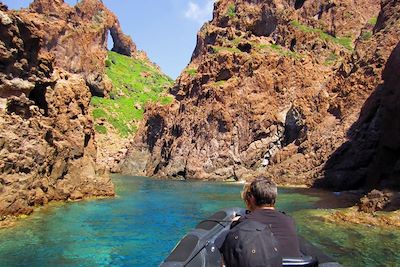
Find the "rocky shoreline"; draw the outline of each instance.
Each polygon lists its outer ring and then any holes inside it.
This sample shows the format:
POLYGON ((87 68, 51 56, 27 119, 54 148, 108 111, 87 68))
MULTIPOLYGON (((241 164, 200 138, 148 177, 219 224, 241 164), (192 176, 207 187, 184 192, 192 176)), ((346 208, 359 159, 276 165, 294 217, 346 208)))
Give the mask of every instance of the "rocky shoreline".
MULTIPOLYGON (((374 226, 382 228, 400 227, 400 192, 394 191, 387 191, 383 192, 375 190, 367 194, 361 190, 357 190, 353 191, 333 192, 327 197, 325 194, 317 204, 317 208, 322 211, 322 214, 316 215, 326 222, 353 225, 359 225, 374 226)), ((311 196, 320 196, 320 190, 310 190, 307 194, 311 196)))
POLYGON ((352 207, 352 208, 330 211, 330 214, 324 215, 320 217, 328 222, 335 223, 372 226, 383 228, 393 228, 400 229, 400 211, 382 212, 384 211, 371 214, 371 213, 360 212, 357 207, 352 207))
POLYGON ((113 193, 107 196, 106 194, 98 196, 93 196, 82 198, 73 198, 65 200, 55 200, 50 202, 45 205, 41 205, 33 207, 32 211, 30 213, 17 215, 18 216, 12 215, 4 216, 0 218, 0 229, 10 228, 18 226, 18 224, 22 222, 29 217, 32 213, 37 212, 43 209, 44 208, 51 208, 52 206, 63 205, 74 202, 89 201, 93 201, 105 199, 115 198, 117 196, 113 193))

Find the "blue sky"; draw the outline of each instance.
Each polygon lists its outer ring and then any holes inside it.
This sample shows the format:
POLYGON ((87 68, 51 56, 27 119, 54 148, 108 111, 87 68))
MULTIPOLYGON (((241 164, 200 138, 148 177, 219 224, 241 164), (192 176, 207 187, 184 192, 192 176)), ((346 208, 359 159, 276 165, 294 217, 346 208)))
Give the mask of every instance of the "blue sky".
MULTIPOLYGON (((169 75, 174 80, 186 66, 189 62, 196 43, 196 35, 202 24, 212 18, 212 9, 214 0, 116 0, 103 0, 104 4, 117 15, 120 21, 123 31, 132 37, 133 41, 137 44, 138 49, 146 51, 150 59, 161 67, 162 71, 169 75)), ((11 9, 16 9, 28 6, 31 0, 1 0, 11 9)), ((72 5, 76 4, 77 0, 66 0, 64 1, 72 5)))

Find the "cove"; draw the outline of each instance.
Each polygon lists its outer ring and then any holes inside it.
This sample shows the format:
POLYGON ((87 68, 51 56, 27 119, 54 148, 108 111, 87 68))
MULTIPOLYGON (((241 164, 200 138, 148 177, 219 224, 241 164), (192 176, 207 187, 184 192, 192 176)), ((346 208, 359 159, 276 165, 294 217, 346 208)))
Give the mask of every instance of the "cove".
MULTIPOLYGON (((243 205, 240 196, 242 185, 202 182, 165 181, 141 177, 114 176, 118 196, 114 199, 93 200, 63 204, 52 204, 39 210, 13 228, 0 230, 0 266, 157 266, 168 254, 181 237, 201 220, 222 208, 243 205)), ((400 229, 382 229, 368 226, 340 225, 322 221, 318 215, 329 211, 316 209, 316 204, 327 192, 316 195, 305 194, 304 190, 292 189, 279 189, 278 208, 286 212, 295 218, 300 233, 328 254, 346 266, 399 266, 400 260, 398 249, 400 245, 400 229)))

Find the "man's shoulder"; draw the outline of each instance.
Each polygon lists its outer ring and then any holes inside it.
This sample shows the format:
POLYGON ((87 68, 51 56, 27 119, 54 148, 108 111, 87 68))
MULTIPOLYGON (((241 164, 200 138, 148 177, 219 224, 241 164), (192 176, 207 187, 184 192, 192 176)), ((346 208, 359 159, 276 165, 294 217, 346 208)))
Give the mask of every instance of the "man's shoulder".
POLYGON ((253 212, 244 216, 241 220, 243 221, 246 220, 253 220, 266 224, 273 224, 280 223, 278 224, 283 225, 287 224, 290 225, 294 225, 294 221, 293 218, 283 212, 281 212, 277 210, 264 210, 260 209, 253 212))
POLYGON ((252 219, 260 217, 269 217, 288 218, 292 218, 285 213, 285 212, 274 209, 258 209, 254 211, 246 215, 245 214, 245 218, 249 218, 252 219))

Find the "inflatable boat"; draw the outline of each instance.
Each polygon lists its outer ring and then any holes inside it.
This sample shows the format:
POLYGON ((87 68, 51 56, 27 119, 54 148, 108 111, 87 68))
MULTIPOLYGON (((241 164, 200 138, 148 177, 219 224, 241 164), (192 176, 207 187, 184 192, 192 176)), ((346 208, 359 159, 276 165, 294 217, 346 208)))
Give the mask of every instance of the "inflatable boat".
MULTIPOLYGON (((178 267, 182 266, 193 267, 222 267, 222 256, 219 250, 229 230, 233 218, 237 216, 241 216, 245 214, 245 209, 239 208, 229 208, 217 212, 207 219, 200 222, 196 227, 183 237, 165 260, 159 265, 162 267, 178 267)), ((303 256, 298 258, 283 258, 282 262, 282 266, 323 267, 341 267, 341 265, 326 255, 322 253, 319 249, 303 238, 299 237, 300 246, 303 256)))

